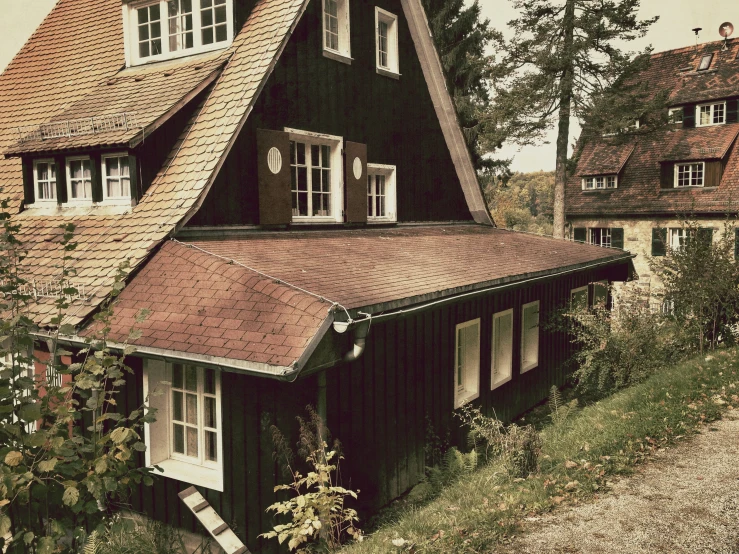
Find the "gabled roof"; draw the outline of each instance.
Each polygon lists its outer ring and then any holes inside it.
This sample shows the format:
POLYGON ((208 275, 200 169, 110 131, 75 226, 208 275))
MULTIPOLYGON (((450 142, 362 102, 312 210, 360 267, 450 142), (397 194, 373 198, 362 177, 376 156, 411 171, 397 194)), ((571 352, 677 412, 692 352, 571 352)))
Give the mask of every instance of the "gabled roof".
POLYGON ((661 152, 660 161, 678 161, 723 159, 733 144, 739 131, 739 125, 723 125, 716 127, 704 127, 692 129, 676 129, 671 132, 666 133, 660 137, 660 146, 661 152))
POLYGON ((628 143, 624 144, 612 143, 606 138, 603 142, 593 143, 592 147, 585 149, 582 153, 578 165, 578 175, 582 176, 612 174, 619 174, 634 150, 634 143, 628 143))

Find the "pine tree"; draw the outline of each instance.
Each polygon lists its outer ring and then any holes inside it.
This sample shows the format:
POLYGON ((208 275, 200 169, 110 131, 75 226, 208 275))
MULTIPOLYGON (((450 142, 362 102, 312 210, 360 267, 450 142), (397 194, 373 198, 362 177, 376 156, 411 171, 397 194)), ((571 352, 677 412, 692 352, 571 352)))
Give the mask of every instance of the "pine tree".
POLYGON ((571 117, 578 117, 585 127, 595 132, 611 129, 623 129, 646 113, 654 113, 654 103, 659 103, 661 96, 649 91, 646 84, 632 78, 645 67, 649 60, 650 48, 638 55, 621 50, 617 43, 632 41, 645 35, 649 28, 658 18, 643 20, 636 19, 640 0, 512 0, 521 15, 509 23, 514 37, 509 40, 497 39, 502 59, 496 64, 495 103, 496 119, 503 128, 501 132, 511 141, 522 145, 535 143, 542 139, 544 132, 557 125, 554 207, 554 237, 564 238, 565 210, 565 185, 567 177, 567 159, 571 117))

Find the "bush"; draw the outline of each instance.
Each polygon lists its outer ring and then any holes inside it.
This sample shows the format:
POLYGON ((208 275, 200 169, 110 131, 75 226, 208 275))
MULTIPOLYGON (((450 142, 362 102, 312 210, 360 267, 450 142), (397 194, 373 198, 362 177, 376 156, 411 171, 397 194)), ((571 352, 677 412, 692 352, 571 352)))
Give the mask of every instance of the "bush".
MULTIPOLYGON (((124 518, 114 515, 104 531, 94 531, 87 540, 82 554, 191 554, 186 547, 180 530, 157 521, 141 518, 124 518)), ((209 539, 206 539, 193 553, 207 554, 211 552, 209 539)))

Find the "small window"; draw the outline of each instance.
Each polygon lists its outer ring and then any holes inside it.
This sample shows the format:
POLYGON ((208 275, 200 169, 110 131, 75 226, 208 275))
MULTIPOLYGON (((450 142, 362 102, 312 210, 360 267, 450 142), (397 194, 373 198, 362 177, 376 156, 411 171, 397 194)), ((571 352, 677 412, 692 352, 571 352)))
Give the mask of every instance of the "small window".
POLYGON ((131 196, 131 183, 129 163, 129 157, 125 154, 117 154, 113 155, 107 155, 102 157, 103 182, 103 196, 104 200, 130 200, 131 196))
POLYGON ((324 53, 328 53, 330 58, 338 56, 341 61, 350 60, 349 11, 349 0, 323 0, 323 17, 324 53))
POLYGON ((52 203, 56 204, 57 169, 54 160, 48 159, 41 159, 33 161, 33 169, 35 197, 35 202, 52 203))
POLYGON ((588 243, 599 246, 611 248, 612 244, 612 232, 610 228, 588 228, 588 243))
POLYGON ((221 373, 217 369, 180 364, 166 364, 162 362, 146 360, 144 372, 144 391, 150 406, 157 409, 157 421, 145 427, 147 465, 159 465, 164 471, 164 476, 216 490, 223 490, 222 424, 221 419, 221 373))
POLYGON ((290 140, 292 209, 293 222, 343 222, 343 200, 340 169, 342 165, 341 152, 342 137, 305 133, 298 131, 290 131, 290 140))
POLYGON ((479 396, 480 354, 480 318, 456 325, 455 363, 455 409, 479 396))
POLYGON ((389 72, 396 75, 399 73, 398 30, 397 16, 378 7, 375 8, 376 21, 376 63, 378 71, 383 72, 389 72))
POLYGON ((713 56, 713 54, 709 54, 702 56, 697 71, 704 71, 709 69, 710 67, 713 56))
POLYGON ((539 300, 523 305, 522 310, 521 356, 521 371, 522 373, 537 367, 539 362, 539 309, 540 307, 539 300))
POLYGON ((584 310, 588 308, 588 286, 583 286, 571 290, 570 302, 572 310, 584 310))
POLYGON ((493 319, 491 371, 491 390, 496 388, 511 380, 512 376, 513 332, 513 310, 512 309, 494 314, 493 319))
POLYGON ((679 124, 683 123, 683 117, 684 113, 683 108, 670 108, 668 114, 668 119, 670 123, 675 124, 679 124))
POLYGON ((396 221, 396 175, 395 166, 375 164, 367 164, 368 178, 368 221, 373 222, 391 222, 396 221))
POLYGON ((605 309, 607 306, 609 290, 607 281, 600 281, 593 283, 593 307, 598 308, 605 309))
POLYGON ((720 102, 718 103, 706 104, 696 106, 696 116, 697 126, 701 127, 722 124, 726 123, 726 102, 720 102))
POLYGON ((675 164, 674 177, 674 188, 687 187, 700 187, 704 186, 704 162, 696 162, 698 163, 675 164))
POLYGON ((590 176, 583 179, 583 189, 587 190, 612 189, 617 188, 618 180, 616 175, 601 175, 599 176, 590 176))
POLYGON ((669 228, 669 245, 671 250, 675 251, 679 251, 688 244, 695 234, 695 230, 688 228, 669 228))
POLYGON ((72 157, 67 159, 67 185, 68 203, 72 204, 77 203, 87 204, 92 202, 92 167, 90 157, 72 157))
POLYGON ((228 8, 226 0, 201 0, 200 4, 201 34, 202 44, 205 46, 220 43, 224 43, 228 41, 229 33, 229 27, 228 8))

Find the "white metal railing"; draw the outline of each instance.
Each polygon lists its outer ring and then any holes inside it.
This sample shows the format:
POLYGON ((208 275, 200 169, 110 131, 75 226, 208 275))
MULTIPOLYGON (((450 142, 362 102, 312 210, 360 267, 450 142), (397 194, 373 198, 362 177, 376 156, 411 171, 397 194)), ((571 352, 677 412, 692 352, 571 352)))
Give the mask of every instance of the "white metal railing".
MULTIPOLYGON (((32 280, 20 286, 13 292, 28 296, 35 298, 57 298, 66 297, 69 301, 86 298, 85 289, 85 285, 80 283, 74 283, 70 281, 47 280, 41 281, 32 280), (70 289, 76 290, 72 294, 64 292, 70 289)), ((0 282, 1 285, 5 285, 5 282, 0 282)))
POLYGON ((139 124, 136 112, 124 113, 61 121, 44 123, 39 125, 23 126, 17 128, 20 143, 32 140, 40 140, 87 135, 119 130, 139 129, 143 127, 139 124))

